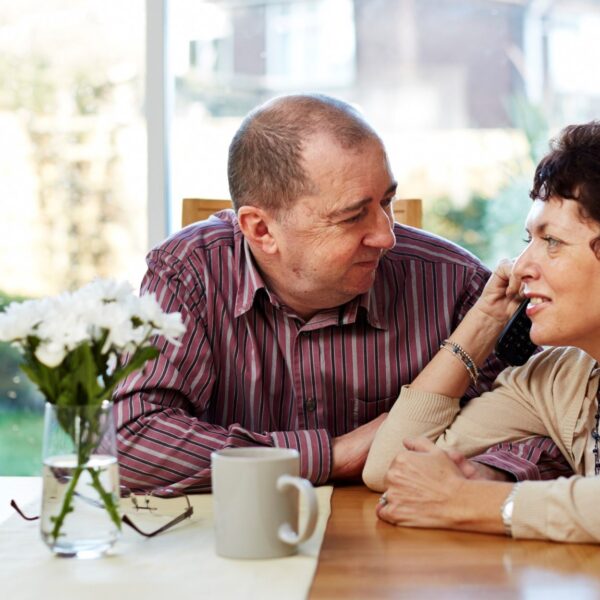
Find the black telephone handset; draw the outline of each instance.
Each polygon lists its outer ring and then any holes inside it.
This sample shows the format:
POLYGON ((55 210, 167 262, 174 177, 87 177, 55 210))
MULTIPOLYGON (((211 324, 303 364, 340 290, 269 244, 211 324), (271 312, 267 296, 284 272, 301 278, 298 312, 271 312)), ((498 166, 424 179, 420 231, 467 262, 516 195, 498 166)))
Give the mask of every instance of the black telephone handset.
POLYGON ((510 365, 523 365, 531 355, 536 351, 537 347, 531 340, 529 336, 529 332, 531 327, 531 322, 526 313, 526 308, 530 300, 526 299, 520 305, 502 331, 497 341, 495 348, 495 354, 501 359, 510 365))

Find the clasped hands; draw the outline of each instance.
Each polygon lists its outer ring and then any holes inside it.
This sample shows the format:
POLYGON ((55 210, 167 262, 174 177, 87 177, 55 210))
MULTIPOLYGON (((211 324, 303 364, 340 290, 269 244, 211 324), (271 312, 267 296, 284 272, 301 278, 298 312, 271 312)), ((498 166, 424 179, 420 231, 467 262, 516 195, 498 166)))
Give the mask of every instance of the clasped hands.
POLYGON ((392 462, 385 477, 384 502, 378 503, 376 510, 379 518, 395 525, 426 528, 460 528, 469 518, 465 511, 470 492, 467 488, 470 480, 507 480, 503 473, 469 460, 460 452, 442 450, 425 438, 403 440, 407 451, 399 453, 392 462))

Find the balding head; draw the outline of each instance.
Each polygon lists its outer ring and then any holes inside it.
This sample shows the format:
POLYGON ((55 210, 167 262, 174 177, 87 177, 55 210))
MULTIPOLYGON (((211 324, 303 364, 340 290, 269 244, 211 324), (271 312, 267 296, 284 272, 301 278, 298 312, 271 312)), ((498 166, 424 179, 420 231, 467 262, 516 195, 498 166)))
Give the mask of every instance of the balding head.
POLYGON ((275 212, 288 208, 302 195, 314 193, 313 185, 303 165, 303 149, 313 135, 330 135, 343 151, 361 147, 366 140, 380 139, 355 108, 344 102, 324 95, 314 94, 280 96, 257 108, 246 117, 232 140, 229 150, 228 173, 230 193, 236 210, 243 205, 257 206, 275 212))

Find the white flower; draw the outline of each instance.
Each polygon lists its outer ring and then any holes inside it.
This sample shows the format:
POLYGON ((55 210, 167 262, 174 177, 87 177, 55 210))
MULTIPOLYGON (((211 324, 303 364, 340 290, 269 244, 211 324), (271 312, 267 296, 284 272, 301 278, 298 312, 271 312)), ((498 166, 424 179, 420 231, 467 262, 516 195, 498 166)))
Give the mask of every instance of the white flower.
POLYGON ((80 289, 73 294, 78 301, 90 302, 97 304, 102 301, 107 302, 111 301, 119 303, 124 301, 128 298, 133 295, 133 288, 128 282, 122 281, 117 281, 109 279, 97 279, 80 289))
POLYGON ((64 345, 51 341, 44 342, 39 345, 35 352, 35 356, 40 362, 49 367, 57 367, 63 360, 67 353, 64 345))
POLYGON ((173 344, 185 330, 179 313, 164 313, 153 294, 137 297, 128 283, 111 280, 96 280, 73 293, 63 293, 55 297, 10 304, 4 313, 0 313, 0 341, 14 342, 23 349, 27 348, 33 338, 36 360, 50 367, 55 367, 61 364, 67 354, 86 342, 92 344, 105 338, 100 353, 105 356, 110 353, 111 371, 118 364, 121 354, 134 351, 145 346, 152 335, 162 335, 173 344))
POLYGON ((165 313, 162 317, 160 327, 154 331, 164 336, 171 344, 180 345, 180 343, 176 338, 180 337, 185 332, 186 328, 182 321, 181 314, 179 313, 165 313))
POLYGON ((117 367, 119 362, 117 354, 113 352, 111 352, 108 357, 107 364, 107 374, 110 375, 114 372, 117 367))
POLYGON ((36 335, 36 327, 42 322, 47 311, 50 303, 48 299, 36 301, 12 302, 0 316, 0 341, 12 342, 13 341, 22 340, 28 336, 36 335))
POLYGON ((95 324, 99 331, 108 333, 107 338, 102 350, 103 352, 107 352, 111 347, 117 350, 124 351, 132 350, 134 346, 141 344, 148 336, 148 327, 141 326, 135 328, 132 318, 136 315, 131 309, 131 300, 128 298, 125 303, 119 304, 111 303, 103 305, 99 313, 95 324))
POLYGON ((177 344, 176 338, 182 335, 186 329, 182 322, 180 313, 164 313, 161 308, 154 294, 150 293, 139 297, 139 315, 141 319, 149 323, 152 327, 152 333, 161 335, 168 339, 171 343, 177 344))

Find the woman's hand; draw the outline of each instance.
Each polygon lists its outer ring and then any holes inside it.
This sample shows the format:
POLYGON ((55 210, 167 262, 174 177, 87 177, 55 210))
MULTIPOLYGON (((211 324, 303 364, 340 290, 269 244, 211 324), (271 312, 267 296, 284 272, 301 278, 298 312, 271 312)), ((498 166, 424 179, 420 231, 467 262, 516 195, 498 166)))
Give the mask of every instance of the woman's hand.
POLYGON ((467 479, 457 464, 442 450, 425 438, 414 440, 405 440, 404 444, 409 451, 400 453, 391 464, 385 479, 386 489, 385 495, 386 503, 377 505, 377 514, 379 518, 395 525, 434 528, 452 528, 458 525, 463 517, 460 496, 461 489, 467 479))
POLYGON ((426 528, 441 528, 504 534, 504 527, 501 517, 501 505, 515 485, 511 482, 489 481, 481 479, 482 475, 471 469, 473 465, 458 453, 443 451, 424 437, 414 440, 403 440, 408 452, 401 452, 392 463, 385 478, 386 490, 376 510, 379 518, 395 525, 426 528))
POLYGON ((515 311, 521 299, 519 294, 521 286, 521 281, 514 275, 513 270, 514 260, 504 259, 501 260, 485 286, 480 297, 476 303, 474 308, 482 312, 486 315, 501 323, 505 323, 515 311))

